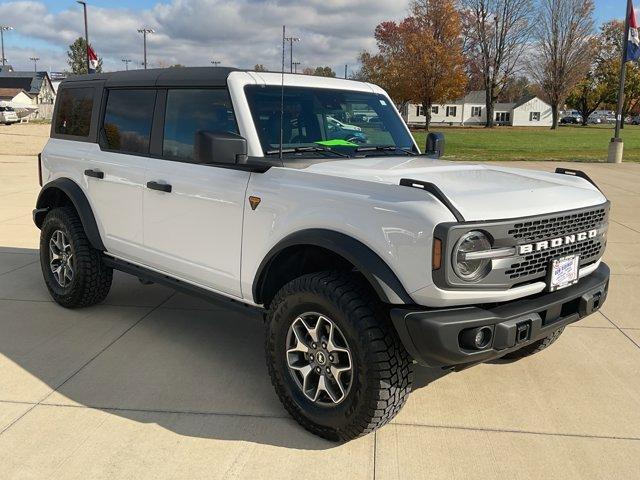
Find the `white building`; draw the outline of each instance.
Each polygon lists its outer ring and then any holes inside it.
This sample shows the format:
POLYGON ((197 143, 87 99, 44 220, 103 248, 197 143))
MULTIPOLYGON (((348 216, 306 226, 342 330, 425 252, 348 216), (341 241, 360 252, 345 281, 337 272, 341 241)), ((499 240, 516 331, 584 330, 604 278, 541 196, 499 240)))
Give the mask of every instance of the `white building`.
MULTIPOLYGON (((496 124, 515 126, 540 126, 547 127, 552 125, 552 113, 551 106, 537 97, 528 96, 515 103, 497 103, 494 107, 494 119, 496 124)), ((442 105, 432 105, 431 124, 444 124, 468 126, 473 125, 482 125, 486 123, 485 91, 473 91, 462 98, 453 102, 442 105)), ((407 108, 405 117, 409 125, 424 125, 426 120, 422 106, 409 104, 407 108)))

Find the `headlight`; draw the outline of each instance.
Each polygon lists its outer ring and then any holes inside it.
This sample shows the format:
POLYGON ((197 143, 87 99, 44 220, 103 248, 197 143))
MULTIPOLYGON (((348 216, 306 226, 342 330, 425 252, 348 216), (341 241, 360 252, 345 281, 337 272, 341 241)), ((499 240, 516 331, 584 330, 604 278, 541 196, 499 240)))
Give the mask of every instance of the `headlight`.
POLYGON ((452 261, 454 270, 457 276, 465 281, 472 282, 480 279, 486 276, 491 270, 491 259, 484 258, 478 259, 466 259, 466 253, 490 250, 492 245, 486 234, 479 231, 473 231, 466 234, 459 240, 454 249, 452 261))

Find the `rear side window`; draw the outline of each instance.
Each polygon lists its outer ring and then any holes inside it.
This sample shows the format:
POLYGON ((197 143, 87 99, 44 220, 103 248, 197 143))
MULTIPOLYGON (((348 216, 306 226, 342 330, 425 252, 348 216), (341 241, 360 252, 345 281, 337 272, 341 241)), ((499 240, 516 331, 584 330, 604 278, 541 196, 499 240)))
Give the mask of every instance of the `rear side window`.
POLYGON ((149 150, 150 139, 156 96, 156 90, 111 90, 108 95, 104 121, 104 132, 108 149, 128 153, 148 154, 149 150))
POLYGON ((230 98, 227 90, 199 89, 177 89, 167 91, 167 96, 163 148, 163 156, 170 159, 186 162, 192 162, 194 158, 194 146, 196 135, 203 131, 217 133, 238 133, 238 130, 230 98))
POLYGON ((68 135, 80 137, 88 137, 90 132, 93 104, 94 88, 63 88, 58 95, 58 104, 57 115, 55 121, 55 134, 68 135))

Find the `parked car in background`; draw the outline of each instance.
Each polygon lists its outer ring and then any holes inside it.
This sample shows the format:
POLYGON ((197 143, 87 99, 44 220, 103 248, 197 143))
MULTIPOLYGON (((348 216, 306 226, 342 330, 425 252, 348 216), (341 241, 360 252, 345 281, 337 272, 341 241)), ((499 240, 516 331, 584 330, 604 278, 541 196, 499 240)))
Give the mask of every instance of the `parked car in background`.
POLYGON ((367 143, 367 137, 363 132, 361 127, 344 123, 331 116, 327 116, 327 127, 331 138, 344 140, 356 143, 367 143))
POLYGON ((570 116, 566 116, 561 119, 560 122, 562 124, 580 124, 582 120, 578 117, 571 115, 570 116))
POLYGON ((634 125, 639 125, 640 123, 640 115, 636 115, 634 116, 633 116, 629 119, 625 120, 628 122, 626 123, 630 123, 634 125))
POLYGON ((10 106, 6 105, 0 105, 0 123, 7 125, 19 122, 19 118, 17 114, 14 109, 10 106))

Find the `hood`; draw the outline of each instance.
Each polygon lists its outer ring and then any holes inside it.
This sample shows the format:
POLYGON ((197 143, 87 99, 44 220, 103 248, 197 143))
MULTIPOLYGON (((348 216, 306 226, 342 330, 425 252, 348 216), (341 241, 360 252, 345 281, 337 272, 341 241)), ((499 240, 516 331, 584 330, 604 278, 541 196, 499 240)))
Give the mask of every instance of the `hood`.
POLYGON ((425 157, 374 157, 323 162, 309 166, 304 170, 316 173, 373 182, 398 185, 398 188, 411 188, 399 186, 400 180, 404 178, 433 183, 441 189, 467 221, 477 221, 515 218, 552 213, 598 205, 607 201, 603 194, 587 181, 577 177, 546 172, 490 165, 472 164, 436 160, 425 157))

